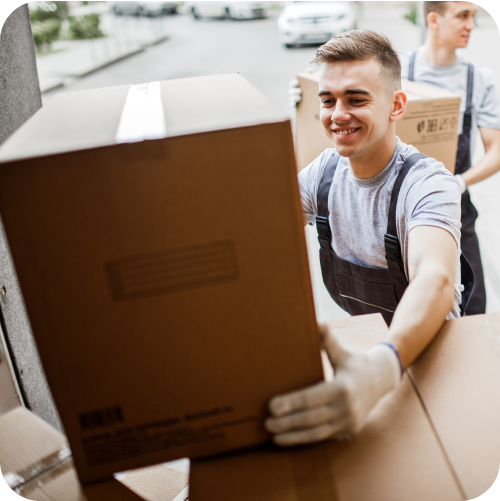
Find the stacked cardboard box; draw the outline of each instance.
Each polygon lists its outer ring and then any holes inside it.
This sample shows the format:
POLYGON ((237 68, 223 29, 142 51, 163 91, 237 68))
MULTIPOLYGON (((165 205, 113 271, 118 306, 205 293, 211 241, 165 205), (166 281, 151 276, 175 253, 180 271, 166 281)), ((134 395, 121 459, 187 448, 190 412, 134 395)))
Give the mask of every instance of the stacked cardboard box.
POLYGON ((142 86, 107 88, 58 95, 31 118, 0 148, 0 211, 44 369, 65 430, 79 478, 84 485, 108 480, 114 472, 155 464, 182 457, 206 456, 266 442, 270 436, 262 428, 267 402, 273 395, 319 381, 323 376, 299 197, 290 120, 240 76, 236 74, 166 81, 142 86))
MULTIPOLYGON (((402 88, 408 99, 407 108, 404 115, 396 124, 396 133, 404 143, 412 144, 421 152, 442 162, 450 171, 454 173, 457 146, 458 142, 458 126, 460 102, 460 96, 435 87, 402 80, 402 88)), ((318 95, 319 72, 298 74, 298 79, 303 93, 302 100, 297 107, 296 124, 296 150, 298 169, 303 169, 325 149, 333 147, 331 140, 327 135, 320 120, 320 108, 318 95)))
MULTIPOLYGON (((303 501, 313 499, 317 501, 384 501, 457 500, 472 499, 484 493, 497 477, 500 459, 500 313, 467 317, 446 322, 436 338, 405 375, 402 384, 396 391, 385 396, 372 412, 364 429, 352 441, 332 441, 316 445, 285 450, 272 447, 210 460, 196 461, 191 464, 190 501, 303 501)), ((332 327, 344 342, 360 348, 367 348, 387 337, 387 327, 380 315, 366 315, 332 322, 332 327)))

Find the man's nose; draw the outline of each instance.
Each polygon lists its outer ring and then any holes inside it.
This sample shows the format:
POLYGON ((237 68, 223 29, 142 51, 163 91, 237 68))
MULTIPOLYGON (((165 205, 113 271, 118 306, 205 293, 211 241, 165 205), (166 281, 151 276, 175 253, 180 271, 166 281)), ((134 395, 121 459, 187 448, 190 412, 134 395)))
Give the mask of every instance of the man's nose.
POLYGON ((350 120, 351 116, 348 109, 346 107, 339 99, 336 103, 336 104, 332 113, 331 118, 332 122, 337 122, 337 123, 350 120))
POLYGON ((470 31, 474 29, 476 27, 475 22, 473 17, 471 17, 468 21, 466 25, 466 29, 470 30, 470 31))

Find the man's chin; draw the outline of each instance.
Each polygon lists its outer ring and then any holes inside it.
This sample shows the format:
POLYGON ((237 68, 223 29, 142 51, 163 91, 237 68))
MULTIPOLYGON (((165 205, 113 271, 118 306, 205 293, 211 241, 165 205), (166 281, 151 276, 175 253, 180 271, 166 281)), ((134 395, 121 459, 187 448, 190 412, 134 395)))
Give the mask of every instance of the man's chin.
POLYGON ((337 145, 335 141, 333 143, 336 150, 342 157, 344 157, 348 158, 354 156, 357 150, 355 147, 342 144, 338 144, 337 145))

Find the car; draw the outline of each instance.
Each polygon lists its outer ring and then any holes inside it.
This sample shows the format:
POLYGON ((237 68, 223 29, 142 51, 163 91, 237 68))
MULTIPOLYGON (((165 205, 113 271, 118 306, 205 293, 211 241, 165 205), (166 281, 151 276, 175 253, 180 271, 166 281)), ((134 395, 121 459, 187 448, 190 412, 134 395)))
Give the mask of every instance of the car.
POLYGON ((112 4, 112 10, 117 15, 121 15, 126 14, 140 16, 158 16, 169 13, 176 13, 177 9, 177 2, 146 1, 117 1, 112 4))
POLYGON ((288 48, 298 45, 307 44, 321 44, 326 42, 331 38, 343 32, 356 28, 356 18, 354 9, 351 2, 305 1, 293 1, 287 3, 277 20, 280 41, 288 48))
POLYGON ((192 14, 195 19, 200 19, 203 17, 207 17, 233 19, 247 19, 262 18, 266 17, 266 2, 252 1, 234 1, 230 2, 220 1, 195 1, 186 3, 192 14))

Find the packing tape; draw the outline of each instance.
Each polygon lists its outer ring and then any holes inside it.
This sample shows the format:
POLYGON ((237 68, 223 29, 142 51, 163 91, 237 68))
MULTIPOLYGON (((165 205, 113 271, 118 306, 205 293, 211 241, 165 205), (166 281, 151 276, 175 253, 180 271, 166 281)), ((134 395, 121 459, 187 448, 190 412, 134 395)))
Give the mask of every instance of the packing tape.
POLYGON ((36 481, 36 485, 40 486, 48 480, 62 473, 72 466, 72 455, 69 446, 65 446, 37 462, 15 473, 9 472, 4 477, 10 488, 19 494, 22 494, 30 483, 36 481))
POLYGON ((167 131, 161 96, 160 82, 153 82, 137 85, 132 85, 128 92, 115 137, 116 144, 138 142, 151 139, 159 139, 167 136, 167 131))
POLYGON ((322 444, 318 446, 307 446, 300 450, 295 451, 291 456, 295 489, 298 501, 339 501, 339 497, 335 480, 335 476, 328 448, 328 444, 322 444))

